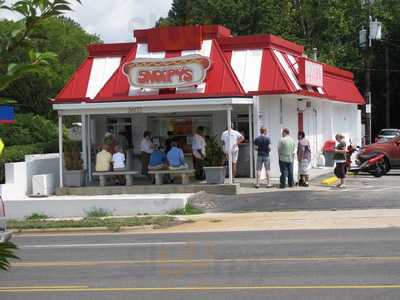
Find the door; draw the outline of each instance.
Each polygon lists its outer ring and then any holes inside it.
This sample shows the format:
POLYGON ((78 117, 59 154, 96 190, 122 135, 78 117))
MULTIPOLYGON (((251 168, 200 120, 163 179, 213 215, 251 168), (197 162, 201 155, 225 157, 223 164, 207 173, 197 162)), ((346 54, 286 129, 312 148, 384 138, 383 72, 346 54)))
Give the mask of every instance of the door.
POLYGON ((304 118, 303 111, 299 111, 298 114, 298 132, 300 131, 304 131, 304 118))

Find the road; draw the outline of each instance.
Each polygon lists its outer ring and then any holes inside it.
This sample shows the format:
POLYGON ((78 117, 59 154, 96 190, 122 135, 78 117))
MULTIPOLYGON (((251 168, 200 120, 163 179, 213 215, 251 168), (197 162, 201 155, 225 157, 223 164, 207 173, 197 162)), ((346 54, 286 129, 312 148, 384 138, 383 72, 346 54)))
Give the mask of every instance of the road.
POLYGON ((343 190, 332 187, 325 187, 320 184, 320 180, 313 181, 310 189, 297 188, 281 190, 277 189, 271 190, 264 188, 264 193, 259 190, 252 194, 232 196, 208 196, 207 201, 197 205, 202 208, 207 212, 233 212, 256 211, 279 211, 302 210, 330 210, 384 208, 400 208, 400 170, 389 172, 389 175, 378 178, 368 175, 349 176, 347 180, 347 188, 343 190))
POLYGON ((0 300, 31 300, 112 299, 214 299, 218 300, 227 299, 300 299, 308 300, 317 299, 400 299, 400 229, 395 229, 363 230, 283 231, 174 234, 148 234, 144 235, 118 234, 71 236, 43 236, 17 237, 13 240, 21 247, 18 253, 22 260, 14 263, 11 271, 0 273, 0 300))

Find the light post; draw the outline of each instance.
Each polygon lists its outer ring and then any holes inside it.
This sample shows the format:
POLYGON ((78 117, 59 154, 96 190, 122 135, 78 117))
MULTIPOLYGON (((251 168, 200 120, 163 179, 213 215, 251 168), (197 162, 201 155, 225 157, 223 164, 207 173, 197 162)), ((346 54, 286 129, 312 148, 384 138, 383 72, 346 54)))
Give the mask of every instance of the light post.
POLYGON ((372 122, 371 118, 372 114, 372 105, 371 82, 371 62, 372 44, 372 40, 381 40, 382 36, 382 23, 372 19, 372 6, 375 0, 361 0, 362 7, 367 6, 368 12, 368 24, 366 28, 362 28, 359 33, 359 42, 360 48, 364 49, 365 82, 365 86, 364 95, 366 101, 365 112, 365 134, 366 136, 365 143, 369 145, 372 141, 372 122))

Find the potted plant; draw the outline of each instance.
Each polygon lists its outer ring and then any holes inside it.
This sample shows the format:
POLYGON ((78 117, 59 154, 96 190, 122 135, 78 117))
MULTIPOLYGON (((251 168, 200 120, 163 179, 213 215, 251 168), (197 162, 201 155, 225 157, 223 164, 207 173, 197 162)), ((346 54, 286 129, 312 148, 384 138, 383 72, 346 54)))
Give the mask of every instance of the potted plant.
POLYGON ((225 160, 225 155, 220 144, 219 144, 217 139, 214 135, 214 137, 210 137, 207 143, 206 151, 206 155, 204 159, 204 166, 205 164, 204 170, 206 178, 206 182, 209 184, 224 184, 225 172, 226 172, 224 164, 225 160))
POLYGON ((64 150, 64 168, 65 166, 64 175, 64 186, 69 187, 83 186, 84 182, 84 170, 82 170, 82 165, 80 142, 70 141, 65 143, 64 150))

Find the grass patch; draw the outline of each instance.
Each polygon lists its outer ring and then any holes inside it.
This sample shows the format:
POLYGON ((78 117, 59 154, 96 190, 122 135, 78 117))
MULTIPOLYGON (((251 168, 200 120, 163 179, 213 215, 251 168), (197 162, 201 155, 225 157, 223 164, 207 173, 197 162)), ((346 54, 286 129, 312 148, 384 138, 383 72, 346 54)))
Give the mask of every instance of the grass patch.
POLYGON ((116 218, 104 218, 106 219, 87 217, 80 220, 7 220, 7 228, 19 231, 30 229, 52 229, 75 228, 82 228, 105 227, 113 231, 119 231, 121 227, 131 227, 149 225, 154 225, 163 226, 170 225, 176 218, 169 216, 163 216, 153 217, 149 216, 147 217, 138 217, 116 218))
POLYGON ((87 218, 100 218, 110 216, 112 216, 112 212, 109 210, 101 208, 94 207, 85 212, 87 218))
POLYGON ((43 213, 33 213, 29 216, 25 217, 25 220, 42 220, 50 218, 45 214, 43 213))
POLYGON ((189 203, 187 203, 185 207, 180 209, 177 209, 169 213, 171 215, 191 215, 202 214, 203 212, 202 210, 193 206, 189 203))

